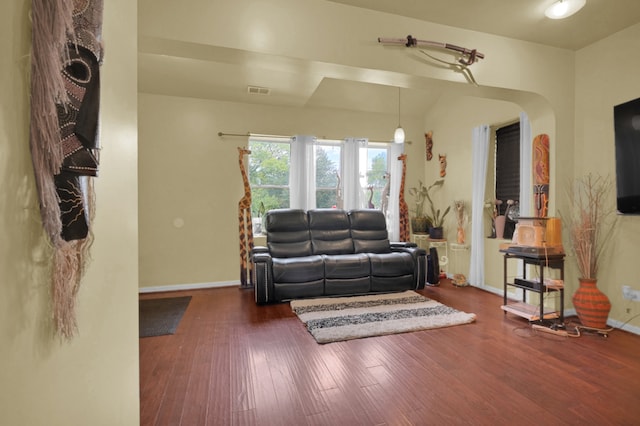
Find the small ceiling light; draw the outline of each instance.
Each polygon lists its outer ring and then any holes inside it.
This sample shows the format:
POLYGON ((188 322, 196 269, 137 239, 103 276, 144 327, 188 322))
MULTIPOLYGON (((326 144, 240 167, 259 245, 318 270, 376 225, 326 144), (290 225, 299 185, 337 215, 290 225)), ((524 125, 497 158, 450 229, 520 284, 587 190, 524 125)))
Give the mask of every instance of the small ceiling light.
POLYGON ((550 6, 545 10, 545 14, 548 18, 553 19, 563 19, 568 17, 574 14, 584 7, 586 0, 558 0, 550 6))
POLYGON ((399 144, 404 143, 405 139, 405 133, 403 129, 400 124, 400 93, 401 89, 399 86, 398 91, 398 126, 395 131, 394 134, 394 142, 399 144))

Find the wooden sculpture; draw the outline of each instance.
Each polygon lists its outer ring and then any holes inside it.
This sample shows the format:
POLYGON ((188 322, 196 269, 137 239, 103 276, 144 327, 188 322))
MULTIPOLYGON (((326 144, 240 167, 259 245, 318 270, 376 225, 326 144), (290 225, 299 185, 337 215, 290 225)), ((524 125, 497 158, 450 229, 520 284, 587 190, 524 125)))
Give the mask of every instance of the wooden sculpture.
POLYGON ((545 134, 540 134, 533 139, 533 149, 534 199, 534 209, 536 217, 546 217, 548 212, 549 182, 549 137, 545 134))
POLYGON ((375 206, 372 202, 373 195, 374 193, 374 189, 373 185, 369 185, 368 188, 368 190, 370 193, 367 206, 370 209, 374 209, 375 207, 375 206))
POLYGON ((446 171, 447 163, 446 154, 444 155, 439 154, 440 170, 440 177, 445 177, 446 175, 446 171))
POLYGON ((426 160, 430 162, 433 157, 432 148, 433 148, 433 144, 432 131, 430 131, 425 133, 425 140, 426 156, 426 160))
POLYGON ((254 246, 252 225, 251 204, 252 200, 251 195, 251 188, 245 168, 244 156, 252 154, 250 150, 238 147, 239 157, 239 164, 243 182, 244 190, 244 194, 238 204, 239 235, 240 253, 240 276, 241 288, 248 288, 252 286, 253 280, 253 265, 249 258, 254 246), (249 275, 249 283, 247 280, 247 272, 249 275))
POLYGON ((390 173, 386 172, 383 177, 386 181, 385 185, 382 191, 381 198, 381 210, 385 215, 386 217, 388 206, 388 202, 390 194, 390 173))
POLYGON ((406 165, 406 154, 401 154, 398 158, 398 160, 402 161, 402 172, 400 188, 399 193, 399 222, 400 226, 399 237, 399 241, 406 242, 410 241, 409 216, 408 206, 405 200, 404 195, 405 187, 406 165))

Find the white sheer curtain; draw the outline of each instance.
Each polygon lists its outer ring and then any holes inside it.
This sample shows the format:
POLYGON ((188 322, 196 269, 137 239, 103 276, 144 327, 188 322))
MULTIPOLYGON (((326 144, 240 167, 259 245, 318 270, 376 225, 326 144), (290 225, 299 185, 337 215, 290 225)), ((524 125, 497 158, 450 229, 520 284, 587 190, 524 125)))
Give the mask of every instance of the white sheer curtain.
POLYGON ((297 135, 292 138, 291 142, 290 193, 290 204, 291 208, 306 209, 312 209, 316 207, 315 168, 315 157, 314 146, 316 139, 314 136, 297 135))
POLYGON ((485 191, 488 162, 489 140, 489 126, 482 125, 473 129, 472 134, 472 175, 473 185, 472 189, 471 234, 471 256, 469 276, 469 284, 476 286, 484 286, 484 223, 483 219, 485 191))
POLYGON ((366 151, 360 148, 367 148, 368 144, 368 139, 364 138, 347 138, 344 142, 342 161, 342 171, 343 175, 342 180, 344 210, 362 208, 364 205, 364 185, 366 185, 366 151))
POLYGON ((531 126, 526 112, 520 112, 520 178, 519 211, 521 216, 531 216, 532 212, 531 208, 532 204, 532 147, 531 126))
POLYGON ((402 162, 398 158, 404 151, 404 144, 399 144, 393 143, 390 147, 389 153, 390 163, 389 171, 390 175, 390 193, 388 202, 387 217, 387 227, 390 241, 399 241, 399 195, 402 173, 402 162))

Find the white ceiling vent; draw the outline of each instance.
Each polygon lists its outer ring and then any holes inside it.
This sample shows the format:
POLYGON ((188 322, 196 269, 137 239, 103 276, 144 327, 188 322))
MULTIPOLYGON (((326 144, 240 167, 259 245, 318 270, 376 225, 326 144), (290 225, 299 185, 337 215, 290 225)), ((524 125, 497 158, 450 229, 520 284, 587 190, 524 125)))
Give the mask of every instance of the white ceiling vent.
POLYGON ((249 94, 256 95, 270 95, 271 89, 265 87, 253 86, 248 86, 247 89, 249 94))

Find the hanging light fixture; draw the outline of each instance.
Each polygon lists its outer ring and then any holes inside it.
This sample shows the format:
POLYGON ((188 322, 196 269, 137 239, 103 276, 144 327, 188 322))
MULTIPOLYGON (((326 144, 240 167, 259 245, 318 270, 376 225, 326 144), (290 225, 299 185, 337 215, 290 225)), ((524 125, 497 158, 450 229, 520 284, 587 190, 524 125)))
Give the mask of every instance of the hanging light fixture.
POLYGON ((395 131, 394 134, 394 142, 399 144, 404 143, 405 139, 405 133, 403 129, 400 124, 400 93, 401 89, 399 86, 398 91, 398 126, 395 131))
POLYGON ((568 17, 574 14, 584 7, 586 0, 558 0, 550 6, 545 10, 545 14, 548 18, 553 19, 563 19, 568 17))

